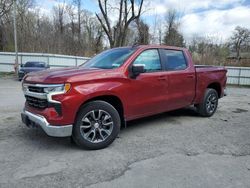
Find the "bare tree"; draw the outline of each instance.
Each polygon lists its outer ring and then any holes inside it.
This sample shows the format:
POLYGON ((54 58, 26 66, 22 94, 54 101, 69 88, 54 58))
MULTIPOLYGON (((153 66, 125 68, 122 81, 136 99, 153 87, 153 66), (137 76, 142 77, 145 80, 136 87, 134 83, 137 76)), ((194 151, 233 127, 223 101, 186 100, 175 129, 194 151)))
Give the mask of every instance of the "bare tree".
MULTIPOLYGON (((96 13, 96 15, 104 31, 108 38, 109 42, 111 48, 117 46, 123 46, 125 43, 129 26, 131 23, 133 21, 140 18, 142 10, 143 2, 143 0, 136 0, 138 1, 132 0, 120 0, 119 3, 119 8, 117 8, 119 12, 119 16, 117 22, 113 28, 110 20, 108 6, 109 6, 108 1, 109 0, 98 0, 99 10, 100 8, 101 14, 101 15, 96 13)), ((110 8, 114 8, 116 7, 112 7, 110 8)))
POLYGON ((96 53, 97 53, 103 49, 103 45, 102 41, 103 37, 103 32, 102 27, 96 17, 92 16, 93 15, 92 13, 88 11, 84 11, 83 18, 82 18, 84 30, 84 37, 86 45, 86 53, 91 56, 96 53))
POLYGON ((72 5, 68 5, 67 4, 66 9, 69 19, 70 23, 71 32, 72 40, 74 37, 76 32, 76 28, 75 17, 76 16, 74 11, 74 7, 72 5))
POLYGON ((58 48, 60 53, 64 52, 63 51, 64 46, 63 43, 63 38, 65 26, 65 22, 66 6, 65 1, 61 3, 58 3, 58 5, 54 7, 54 23, 56 30, 55 37, 57 38, 58 48))
POLYGON ((0 20, 2 16, 3 16, 10 11, 11 8, 13 3, 13 0, 0 0, 0 20))
POLYGON ((63 34, 64 30, 64 22, 65 8, 66 8, 65 6, 65 2, 62 2, 64 3, 58 5, 57 7, 57 11, 58 17, 57 16, 58 20, 58 28, 61 35, 63 34))
POLYGON ((136 22, 137 29, 138 31, 138 35, 136 41, 139 44, 149 44, 149 37, 150 39, 149 31, 149 27, 145 22, 144 24, 143 20, 137 19, 136 22))
POLYGON ((231 42, 236 52, 236 57, 239 62, 240 59, 240 54, 242 46, 246 43, 249 42, 250 38, 250 30, 246 28, 238 26, 235 29, 235 30, 232 37, 231 38, 231 42))
POLYGON ((33 14, 29 11, 28 11, 33 5, 33 0, 18 0, 17 3, 17 36, 19 45, 18 49, 21 51, 25 51, 27 47, 27 45, 32 45, 29 43, 27 43, 28 39, 30 39, 31 36, 30 35, 32 32, 32 28, 34 24, 34 20, 32 16, 33 14))
POLYGON ((165 35, 163 40, 164 44, 174 46, 185 47, 184 38, 180 32, 178 31, 180 24, 178 20, 177 14, 176 10, 172 9, 173 10, 169 10, 166 15, 166 30, 165 35))
MULTIPOLYGON (((87 11, 82 8, 82 0, 71 0, 66 3, 59 1, 51 11, 51 14, 47 15, 40 8, 35 5, 35 0, 17 0, 17 29, 18 47, 20 51, 27 52, 34 52, 57 53, 73 55, 79 55, 90 56, 103 50, 103 30, 99 22, 94 13, 87 11), (53 13, 54 19, 48 17, 53 13)), ((14 51, 13 22, 12 12, 6 7, 10 7, 13 0, 0 0, 1 11, 0 26, 0 51, 14 51)))
POLYGON ((13 2, 12 0, 0 0, 0 50, 3 50, 5 41, 3 40, 5 40, 4 33, 5 35, 4 28, 4 22, 2 18, 9 12, 12 6, 13 2))
POLYGON ((222 65, 226 64, 227 57, 229 56, 229 48, 227 44, 223 43, 217 43, 217 44, 213 41, 219 41, 219 39, 218 38, 208 37, 201 37, 193 36, 193 37, 188 46, 190 51, 192 54, 193 61, 197 64, 212 65, 222 65))
POLYGON ((77 26, 78 40, 79 44, 81 44, 81 12, 82 12, 81 8, 82 4, 82 0, 73 0, 73 3, 76 5, 77 9, 77 19, 78 23, 77 21, 77 26))

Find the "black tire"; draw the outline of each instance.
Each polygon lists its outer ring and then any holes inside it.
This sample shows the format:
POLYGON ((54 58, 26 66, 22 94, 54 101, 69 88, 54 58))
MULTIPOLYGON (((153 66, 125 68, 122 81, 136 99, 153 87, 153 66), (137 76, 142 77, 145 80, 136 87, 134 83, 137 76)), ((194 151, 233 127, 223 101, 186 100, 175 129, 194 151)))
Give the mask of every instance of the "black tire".
POLYGON ((202 116, 205 117, 211 117, 215 112, 217 108, 218 104, 218 94, 216 90, 211 88, 207 88, 205 92, 205 94, 202 103, 196 105, 198 113, 202 116), (213 102, 210 101, 212 100, 213 102))
POLYGON ((104 101, 97 100, 99 101, 93 101, 86 104, 81 107, 76 118, 75 123, 73 127, 72 137, 76 144, 82 148, 87 149, 93 150, 100 149, 104 148, 108 146, 115 140, 118 135, 120 130, 121 122, 119 114, 115 108, 110 104, 104 101), (104 121, 108 121, 106 120, 110 121, 104 124, 104 121), (96 118, 96 115, 101 118, 96 118), (110 129, 112 124, 112 130, 110 129), (106 138, 104 137, 106 133, 106 138), (83 125, 88 124, 90 125, 83 125))

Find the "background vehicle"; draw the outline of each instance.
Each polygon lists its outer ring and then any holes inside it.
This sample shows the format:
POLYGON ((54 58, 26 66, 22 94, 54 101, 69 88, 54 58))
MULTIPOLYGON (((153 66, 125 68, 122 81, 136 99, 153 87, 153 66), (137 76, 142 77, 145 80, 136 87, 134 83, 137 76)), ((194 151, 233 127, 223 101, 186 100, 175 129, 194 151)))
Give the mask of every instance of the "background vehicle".
POLYGON ((30 72, 34 72, 44 70, 50 68, 49 65, 44 62, 34 61, 30 61, 26 62, 27 63, 21 65, 21 67, 18 72, 18 77, 20 81, 21 81, 26 74, 30 72))
POLYGON ((111 49, 103 52, 79 67, 51 70, 30 74, 25 77, 23 83, 23 89, 26 100, 24 111, 22 113, 22 120, 28 126, 40 126, 48 135, 61 137, 68 136, 72 136, 74 140, 79 146, 90 149, 98 149, 103 148, 111 144, 118 134, 120 129, 121 124, 125 124, 127 121, 185 107, 191 105, 195 105, 199 113, 205 117, 210 117, 215 113, 218 103, 218 99, 224 96, 224 91, 226 84, 226 70, 221 67, 194 67, 191 56, 187 49, 174 47, 162 46, 136 46, 111 49))

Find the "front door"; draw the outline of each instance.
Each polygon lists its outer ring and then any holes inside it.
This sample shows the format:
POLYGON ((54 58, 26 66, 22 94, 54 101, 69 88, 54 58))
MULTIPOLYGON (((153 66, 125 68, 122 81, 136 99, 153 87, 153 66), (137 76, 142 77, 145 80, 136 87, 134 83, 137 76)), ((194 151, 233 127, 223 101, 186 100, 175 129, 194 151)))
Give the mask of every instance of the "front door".
POLYGON ((166 99, 167 78, 163 71, 161 63, 158 49, 149 49, 144 51, 134 60, 133 64, 143 64, 146 72, 141 74, 134 79, 131 78, 129 84, 129 96, 127 96, 129 100, 128 110, 129 114, 128 115, 129 119, 132 119, 158 113, 166 110, 166 99))

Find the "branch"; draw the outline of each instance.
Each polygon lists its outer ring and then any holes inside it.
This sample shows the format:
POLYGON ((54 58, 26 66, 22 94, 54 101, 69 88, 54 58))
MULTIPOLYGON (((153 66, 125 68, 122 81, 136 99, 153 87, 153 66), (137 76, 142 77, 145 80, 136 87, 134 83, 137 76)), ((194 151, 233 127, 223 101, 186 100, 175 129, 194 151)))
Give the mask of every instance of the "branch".
POLYGON ((131 16, 127 22, 126 24, 125 22, 125 26, 128 27, 128 26, 133 20, 138 19, 140 18, 138 17, 140 17, 143 4, 143 0, 140 1, 139 11, 138 11, 137 15, 135 15, 134 2, 135 4, 134 0, 130 0, 131 4, 132 11, 132 15, 131 16))
POLYGON ((109 32, 107 27, 105 25, 102 20, 96 12, 96 16, 100 23, 105 32, 110 40, 112 40, 112 37, 109 32))
POLYGON ((98 0, 99 7, 104 18, 105 22, 107 26, 108 31, 111 32, 111 29, 110 24, 108 19, 107 10, 107 0, 104 1, 105 5, 104 3, 105 11, 103 8, 103 4, 102 6, 101 0, 98 0))

